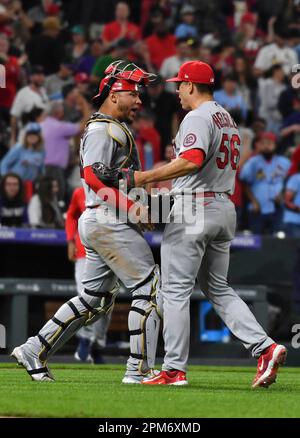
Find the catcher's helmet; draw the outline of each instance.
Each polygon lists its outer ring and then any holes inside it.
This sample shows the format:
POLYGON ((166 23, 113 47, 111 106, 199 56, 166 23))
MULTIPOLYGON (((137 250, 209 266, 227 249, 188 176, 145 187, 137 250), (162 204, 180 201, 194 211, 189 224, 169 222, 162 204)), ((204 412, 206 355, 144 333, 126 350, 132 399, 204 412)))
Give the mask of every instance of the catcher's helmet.
POLYGON ((99 93, 92 99, 100 106, 104 101, 107 97, 111 91, 138 91, 138 86, 143 85, 147 85, 151 81, 155 80, 156 76, 155 74, 147 72, 133 63, 127 63, 122 60, 118 60, 110 64, 105 71, 105 76, 100 83, 99 88, 99 93))

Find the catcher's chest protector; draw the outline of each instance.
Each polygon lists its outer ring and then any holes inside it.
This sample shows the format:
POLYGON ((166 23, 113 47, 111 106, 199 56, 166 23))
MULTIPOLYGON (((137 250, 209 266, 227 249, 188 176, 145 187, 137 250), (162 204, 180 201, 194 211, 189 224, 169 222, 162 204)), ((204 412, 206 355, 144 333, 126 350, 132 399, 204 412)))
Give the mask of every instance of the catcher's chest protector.
POLYGON ((108 123, 108 131, 110 136, 114 139, 116 144, 118 148, 122 148, 121 152, 122 156, 122 159, 120 163, 113 163, 118 165, 118 167, 123 168, 131 168, 134 170, 141 170, 141 165, 137 148, 134 138, 127 126, 119 121, 107 115, 96 112, 91 117, 86 124, 87 128, 91 123, 98 122, 108 123), (127 140, 123 142, 118 135, 113 135, 116 131, 120 132, 120 128, 123 134, 123 138, 127 140))

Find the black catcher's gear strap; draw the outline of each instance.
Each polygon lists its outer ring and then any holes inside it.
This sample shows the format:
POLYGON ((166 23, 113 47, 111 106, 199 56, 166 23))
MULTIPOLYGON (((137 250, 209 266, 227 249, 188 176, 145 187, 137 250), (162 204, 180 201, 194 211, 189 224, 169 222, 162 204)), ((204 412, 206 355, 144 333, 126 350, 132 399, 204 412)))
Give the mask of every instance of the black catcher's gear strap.
POLYGON ((120 188, 120 180, 123 180, 123 184, 125 185, 128 191, 135 187, 134 174, 134 170, 130 168, 128 169, 110 168, 101 162, 97 162, 92 165, 92 169, 94 173, 100 181, 104 184, 109 187, 114 187, 118 189, 120 188))
POLYGON ((101 96, 94 98, 94 103, 99 107, 97 108, 101 107, 104 102, 108 96, 111 88, 116 81, 117 79, 113 76, 112 76, 104 87, 103 92, 102 90, 101 96))
POLYGON ((86 129, 91 123, 98 122, 113 123, 117 125, 125 134, 127 139, 127 144, 125 145, 118 143, 120 147, 125 147, 125 156, 123 162, 118 166, 121 168, 127 167, 131 167, 137 170, 141 170, 141 166, 139 158, 134 139, 131 133, 127 127, 119 121, 115 119, 110 116, 99 113, 94 113, 91 117, 86 124, 86 129))

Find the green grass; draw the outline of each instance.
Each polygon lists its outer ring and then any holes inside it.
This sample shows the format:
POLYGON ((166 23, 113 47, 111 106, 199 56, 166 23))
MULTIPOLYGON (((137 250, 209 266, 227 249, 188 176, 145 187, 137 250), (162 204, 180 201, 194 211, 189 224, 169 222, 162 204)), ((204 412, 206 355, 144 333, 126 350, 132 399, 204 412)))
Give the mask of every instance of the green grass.
POLYGON ((251 390, 250 385, 255 369, 238 367, 213 367, 191 366, 188 374, 190 385, 186 387, 147 387, 140 385, 124 385, 120 383, 124 370, 124 366, 105 365, 101 366, 85 365, 51 365, 57 382, 32 382, 25 371, 13 364, 0 364, 0 416, 41 417, 95 417, 99 418, 128 417, 154 417, 158 418, 173 417, 300 417, 300 368, 284 368, 280 370, 278 382, 268 389, 251 390))

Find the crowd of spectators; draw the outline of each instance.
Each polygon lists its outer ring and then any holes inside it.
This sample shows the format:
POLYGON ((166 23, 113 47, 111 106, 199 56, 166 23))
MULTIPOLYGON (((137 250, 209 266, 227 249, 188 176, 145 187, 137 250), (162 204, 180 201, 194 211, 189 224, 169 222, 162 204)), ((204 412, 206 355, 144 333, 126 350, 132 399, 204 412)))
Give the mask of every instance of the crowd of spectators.
POLYGON ((23 2, 16 0, 0 0, 0 62, 5 68, 5 85, 1 76, 0 99, 0 222, 2 226, 22 226, 63 227, 63 215, 74 189, 81 185, 78 161, 79 140, 86 121, 93 112, 91 97, 95 94, 107 66, 116 59, 132 61, 149 71, 157 73, 157 78, 142 94, 142 108, 131 128, 136 140, 143 169, 147 169, 167 163, 172 157, 172 142, 184 114, 180 106, 173 83, 167 85, 164 79, 175 75, 183 62, 194 59, 210 63, 216 73, 215 100, 231 113, 240 129, 242 148, 235 193, 232 198, 237 207, 239 228, 257 233, 271 233, 284 230, 287 235, 300 237, 300 82, 297 78, 297 66, 300 60, 300 0, 211 0, 133 0, 128 2, 109 0, 30 0, 23 2))

